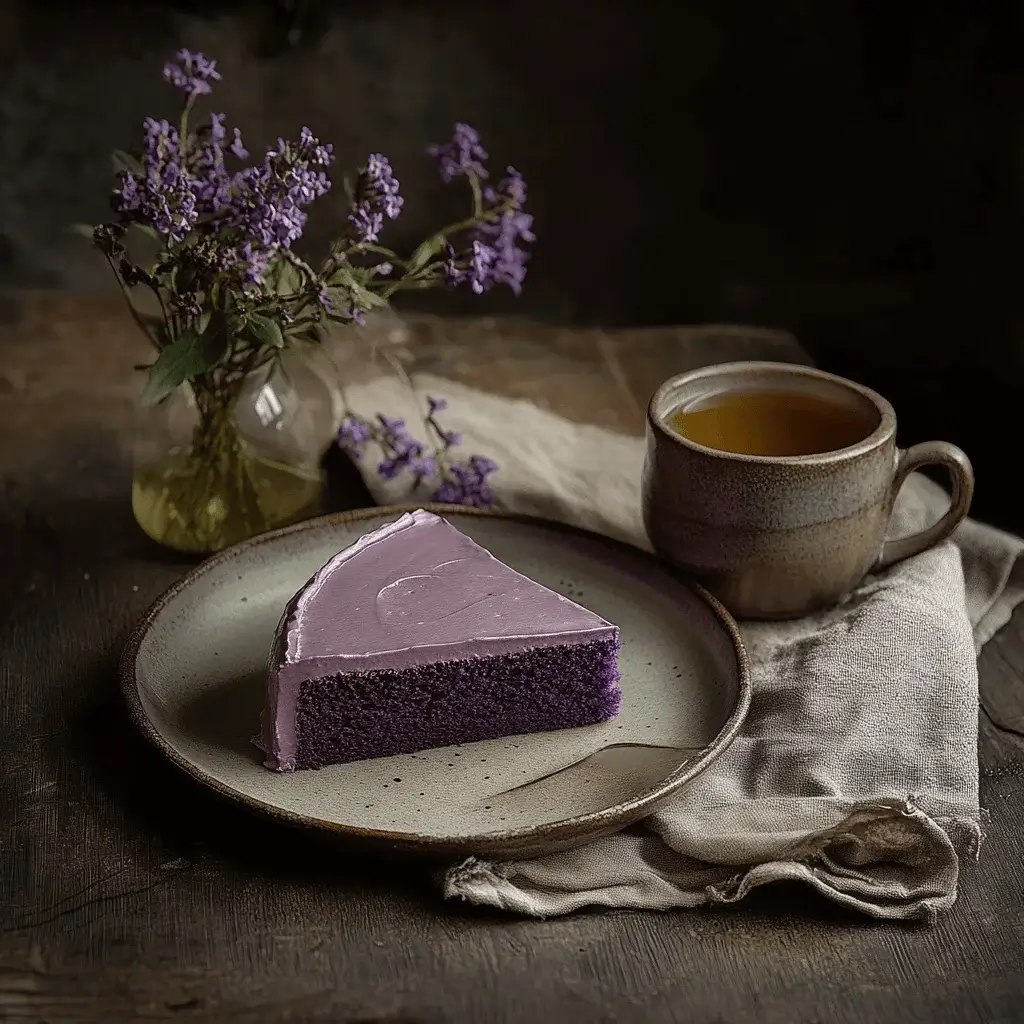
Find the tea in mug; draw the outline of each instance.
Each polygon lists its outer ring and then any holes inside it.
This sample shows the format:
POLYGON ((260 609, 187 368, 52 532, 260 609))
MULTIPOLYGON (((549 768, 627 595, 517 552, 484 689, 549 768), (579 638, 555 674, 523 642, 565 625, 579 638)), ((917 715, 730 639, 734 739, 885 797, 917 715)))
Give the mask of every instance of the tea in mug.
POLYGON ((847 404, 831 401, 819 395, 795 390, 730 390, 677 410, 669 418, 669 425, 682 436, 707 447, 733 453, 761 456, 798 456, 824 453, 848 447, 869 436, 878 424, 878 419, 847 404))

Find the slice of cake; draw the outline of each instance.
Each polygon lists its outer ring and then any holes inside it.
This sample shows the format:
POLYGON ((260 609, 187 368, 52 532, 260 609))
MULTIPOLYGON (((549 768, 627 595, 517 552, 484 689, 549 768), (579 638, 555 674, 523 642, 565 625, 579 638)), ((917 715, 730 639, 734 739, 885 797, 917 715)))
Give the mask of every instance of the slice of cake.
POLYGON ((334 557, 288 602, 271 651, 260 739, 268 768, 283 772, 505 736, 589 725, 613 718, 619 709, 618 629, 595 614, 511 569, 440 517, 420 509, 366 535, 334 557))

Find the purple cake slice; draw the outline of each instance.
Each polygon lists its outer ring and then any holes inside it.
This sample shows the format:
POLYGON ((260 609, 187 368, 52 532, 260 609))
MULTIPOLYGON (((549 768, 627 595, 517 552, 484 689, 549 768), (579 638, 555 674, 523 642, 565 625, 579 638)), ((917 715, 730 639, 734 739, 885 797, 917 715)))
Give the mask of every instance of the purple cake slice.
POLYGON ((513 570, 440 517, 420 509, 366 535, 334 557, 288 602, 271 651, 259 746, 266 752, 266 767, 283 772, 505 736, 583 726, 613 718, 619 710, 618 629, 590 611, 513 570))

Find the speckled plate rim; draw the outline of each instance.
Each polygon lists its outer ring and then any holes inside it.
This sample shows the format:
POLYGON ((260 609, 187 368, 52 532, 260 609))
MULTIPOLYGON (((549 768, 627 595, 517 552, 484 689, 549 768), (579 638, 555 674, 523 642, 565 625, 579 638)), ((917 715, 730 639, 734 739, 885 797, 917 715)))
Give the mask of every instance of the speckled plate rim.
POLYGON ((635 824, 716 760, 735 738, 747 715, 753 695, 749 659, 736 622, 724 606, 700 584, 643 551, 619 541, 569 525, 539 517, 446 504, 420 504, 379 506, 324 515, 256 536, 213 555, 197 565, 153 602, 129 637, 119 663, 119 682, 133 722, 152 745, 195 780, 236 804, 289 825, 324 830, 343 837, 371 841, 396 849, 438 855, 457 852, 508 853, 520 847, 535 851, 540 847, 565 848, 635 824), (166 740, 145 711, 138 687, 136 664, 143 641, 167 606, 200 578, 229 564, 245 553, 286 536, 325 529, 340 524, 397 516, 422 508, 440 515, 479 516, 510 521, 590 538, 641 560, 656 561, 660 569, 686 585, 711 611, 731 643, 736 662, 738 699, 720 732, 698 757, 687 760, 656 785, 610 807, 545 824, 459 837, 428 836, 348 825, 299 813, 253 797, 209 775, 166 740))

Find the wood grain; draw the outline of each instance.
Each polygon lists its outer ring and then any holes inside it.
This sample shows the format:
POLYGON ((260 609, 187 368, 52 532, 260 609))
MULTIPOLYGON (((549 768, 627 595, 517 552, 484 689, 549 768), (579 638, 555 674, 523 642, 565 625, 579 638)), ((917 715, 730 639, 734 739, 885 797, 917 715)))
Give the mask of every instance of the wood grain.
MULTIPOLYGON (((251 817, 208 794, 147 746, 129 724, 116 689, 115 663, 132 623, 189 564, 150 544, 134 526, 127 498, 130 471, 124 442, 134 385, 129 368, 137 345, 110 300, 47 296, 22 298, 0 338, 0 463, 5 499, 0 510, 0 642, 0 1019, 22 1022, 220 1021, 443 1022, 635 1021, 769 1024, 1021 1020, 1024 1003, 1024 894, 1019 877, 1024 808, 1022 740, 985 718, 982 724, 982 800, 990 815, 980 864, 966 866, 960 902, 932 928, 885 925, 848 915, 802 888, 763 889, 735 908, 673 913, 585 913, 554 921, 528 921, 441 901, 423 865, 371 858, 251 817)), ((540 397, 554 409, 634 431, 652 385, 673 370, 724 352, 721 332, 656 331, 606 335, 506 323, 483 327, 434 320, 409 345, 415 365, 512 394, 540 397)), ((981 656, 982 696, 1004 729, 1024 723, 1024 618, 1019 613, 981 656)), ((804 358, 790 340, 761 337, 760 352, 804 358)))

